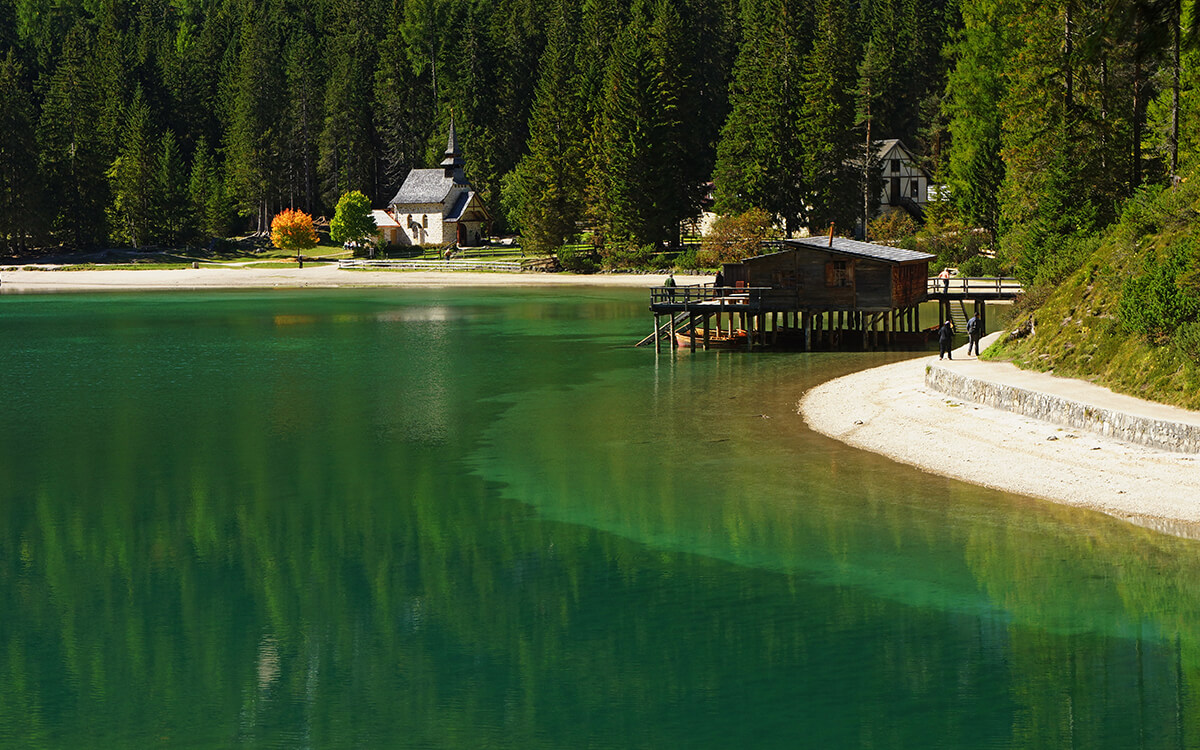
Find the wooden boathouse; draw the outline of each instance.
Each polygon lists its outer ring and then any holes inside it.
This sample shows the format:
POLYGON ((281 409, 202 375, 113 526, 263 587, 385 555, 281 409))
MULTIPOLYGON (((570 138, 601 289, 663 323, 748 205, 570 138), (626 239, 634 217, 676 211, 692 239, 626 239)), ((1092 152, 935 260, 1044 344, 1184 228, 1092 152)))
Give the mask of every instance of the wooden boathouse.
POLYGON ((764 243, 765 254, 722 266, 721 286, 661 287, 652 288, 650 308, 655 318, 654 333, 643 341, 681 339, 693 348, 719 346, 764 346, 785 341, 810 352, 815 347, 837 348, 856 341, 864 349, 899 339, 922 338, 917 305, 928 298, 928 265, 935 255, 843 238, 822 236, 779 240, 764 243))

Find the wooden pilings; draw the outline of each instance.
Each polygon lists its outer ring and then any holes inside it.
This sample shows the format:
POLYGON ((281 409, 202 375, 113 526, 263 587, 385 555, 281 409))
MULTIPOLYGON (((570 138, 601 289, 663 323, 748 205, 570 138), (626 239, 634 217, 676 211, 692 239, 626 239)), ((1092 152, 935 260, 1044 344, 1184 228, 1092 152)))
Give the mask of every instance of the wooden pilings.
MULTIPOLYGON (((674 312, 654 311, 654 337, 656 351, 661 351, 664 340, 673 349, 677 346, 675 331, 692 331, 693 335, 679 340, 690 351, 728 345, 735 340, 742 341, 739 331, 744 332, 745 350, 776 345, 807 351, 852 348, 867 350, 920 341, 921 323, 918 305, 882 310, 815 309, 770 310, 736 309, 736 305, 674 312)), ((948 311, 946 302, 939 300, 939 320, 944 320, 948 311)), ((975 312, 983 319, 983 303, 976 301, 975 312)))

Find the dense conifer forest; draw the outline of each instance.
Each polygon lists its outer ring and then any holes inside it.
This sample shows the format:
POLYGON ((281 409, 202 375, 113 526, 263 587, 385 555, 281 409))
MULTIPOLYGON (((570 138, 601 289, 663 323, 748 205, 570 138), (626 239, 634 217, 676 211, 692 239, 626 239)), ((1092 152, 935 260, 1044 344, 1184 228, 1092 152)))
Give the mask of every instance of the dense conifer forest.
POLYGON ((1079 266, 1131 196, 1187 174, 1200 149, 1197 48, 1192 5, 1176 0, 739 0, 0 0, 0 240, 9 249, 205 244, 212 238, 266 230, 274 213, 290 207, 330 217, 341 194, 359 189, 381 208, 410 169, 438 163, 452 118, 473 180, 502 232, 519 232, 530 249, 553 249, 585 229, 607 247, 668 246, 711 193, 718 213, 767 212, 782 229, 852 227, 863 211, 863 156, 872 140, 900 137, 947 190, 922 231, 932 237, 986 237, 1005 265, 1026 280, 1052 283, 1079 266))

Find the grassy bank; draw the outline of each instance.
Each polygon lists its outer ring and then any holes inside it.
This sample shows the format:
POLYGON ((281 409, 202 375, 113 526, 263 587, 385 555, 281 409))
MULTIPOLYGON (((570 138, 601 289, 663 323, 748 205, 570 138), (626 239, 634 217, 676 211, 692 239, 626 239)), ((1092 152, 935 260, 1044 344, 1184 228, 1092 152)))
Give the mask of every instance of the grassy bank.
POLYGON ((1200 347, 1194 343, 1200 332, 1200 254, 1196 250, 1200 245, 1200 181, 1194 180, 1172 188, 1140 194, 1124 210, 1121 220, 1106 233, 1098 247, 1073 273, 1052 286, 1032 290, 1020 306, 1010 330, 1018 331, 984 354, 988 359, 1008 359, 1021 367, 1089 380, 1133 396, 1200 410, 1200 347))

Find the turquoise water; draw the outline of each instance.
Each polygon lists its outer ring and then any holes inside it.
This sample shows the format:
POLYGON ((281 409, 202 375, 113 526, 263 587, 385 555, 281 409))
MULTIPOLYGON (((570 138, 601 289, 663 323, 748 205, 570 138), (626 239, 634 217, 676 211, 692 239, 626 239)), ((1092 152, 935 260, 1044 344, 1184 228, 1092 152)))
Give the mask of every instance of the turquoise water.
POLYGON ((1200 747, 1200 543, 1160 535, 1107 518, 930 476, 814 435, 795 416, 795 401, 813 383, 908 354, 655 353, 629 346, 650 328, 644 291, 602 290, 456 290, 0 296, 0 747, 372 748, 1200 747))

